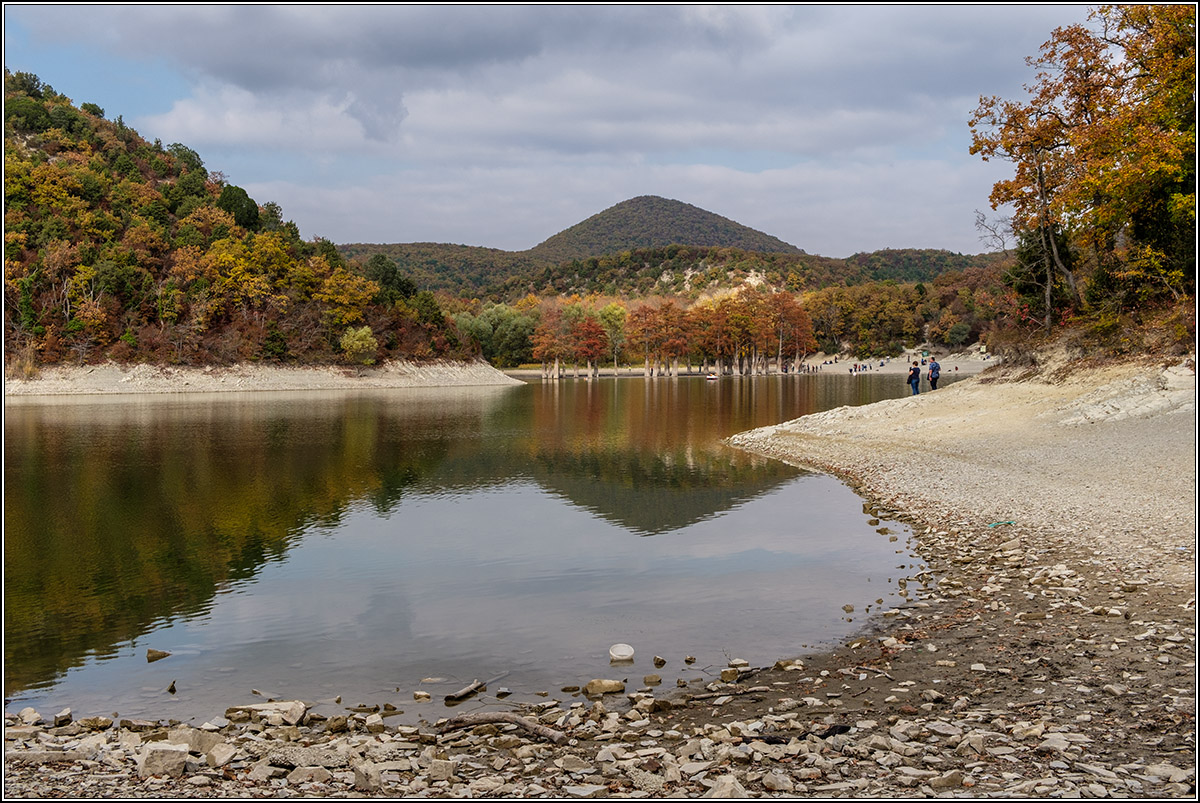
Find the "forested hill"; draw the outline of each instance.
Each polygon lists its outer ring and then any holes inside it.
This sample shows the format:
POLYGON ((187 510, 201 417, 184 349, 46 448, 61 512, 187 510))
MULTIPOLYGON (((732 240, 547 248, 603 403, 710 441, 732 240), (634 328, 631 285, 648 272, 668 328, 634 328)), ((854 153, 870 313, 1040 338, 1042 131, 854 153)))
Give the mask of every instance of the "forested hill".
POLYGON ((512 300, 529 293, 536 295, 598 292, 629 297, 657 294, 695 294, 756 281, 794 292, 873 281, 927 282, 945 273, 994 264, 997 255, 965 255, 937 249, 887 249, 841 259, 811 255, 783 241, 691 205, 653 196, 642 196, 615 205, 551 237, 532 250, 515 252, 472 246, 433 243, 343 244, 337 247, 346 258, 363 262, 379 254, 395 262, 401 271, 422 287, 497 301, 512 300))
POLYGON ((6 357, 29 369, 42 363, 102 361, 210 364, 257 360, 321 363, 474 355, 472 343, 462 343, 432 293, 417 286, 386 259, 350 264, 327 239, 302 240, 294 223, 284 220, 278 203, 259 203, 218 172, 207 169, 199 154, 182 143, 147 142, 118 115, 112 120, 94 102, 76 106, 34 74, 5 71, 5 234, 4 315, 6 357))
POLYGON ((548 262, 560 262, 602 256, 632 249, 660 247, 674 244, 710 247, 729 247, 743 250, 770 253, 803 254, 802 250, 779 239, 687 203, 655 196, 639 196, 617 204, 551 237, 529 251, 531 257, 548 262))

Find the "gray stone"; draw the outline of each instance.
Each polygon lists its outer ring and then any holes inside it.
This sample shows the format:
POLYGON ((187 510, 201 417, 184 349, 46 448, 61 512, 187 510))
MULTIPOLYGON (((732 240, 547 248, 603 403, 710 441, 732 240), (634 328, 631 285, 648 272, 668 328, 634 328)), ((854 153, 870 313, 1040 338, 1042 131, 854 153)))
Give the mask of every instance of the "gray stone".
POLYGON ((660 796, 664 790, 667 782, 665 778, 659 775, 635 768, 631 768, 628 772, 628 776, 633 783, 636 789, 646 792, 652 795, 660 796))
POLYGON ((762 782, 765 788, 771 791, 794 791, 794 784, 789 776, 778 770, 774 770, 769 772, 763 777, 762 782))
POLYGON ((962 787, 964 780, 964 774, 959 770, 955 769, 928 781, 930 787, 934 789, 944 789, 962 787))
POLYGON ((222 742, 213 746, 206 754, 206 760, 209 766, 213 768, 221 768, 233 760, 237 753, 237 749, 231 745, 222 742))
POLYGON ((270 747, 266 754, 273 764, 285 767, 298 767, 321 766, 328 768, 345 768, 349 762, 344 754, 331 749, 288 744, 270 747))
POLYGON ((365 761, 354 765, 353 769, 355 789, 366 792, 376 792, 382 787, 382 779, 380 771, 374 763, 365 761))
POLYGON ((956 736, 962 733, 961 729, 954 725, 940 721, 931 721, 926 726, 928 730, 941 736, 956 736))
POLYGON ((701 797, 709 799, 728 799, 749 798, 749 794, 733 775, 723 775, 716 778, 713 786, 701 797))
POLYGON ((87 760, 92 755, 84 751, 40 750, 26 750, 24 751, 6 751, 5 760, 18 763, 39 764, 87 760))
POLYGON ((275 715, 288 725, 295 725, 299 723, 307 710, 307 706, 301 701, 282 701, 278 702, 265 703, 231 707, 225 711, 225 716, 231 720, 237 721, 242 717, 238 715, 248 715, 253 720, 263 719, 269 721, 275 715))
POLYGON ((566 772, 580 774, 587 774, 595 772, 595 768, 590 764, 573 754, 568 754, 553 762, 566 772))
POLYGON ((1145 775, 1162 778, 1172 783, 1178 783, 1187 781, 1192 774, 1188 771, 1167 763, 1159 763, 1153 765, 1147 766, 1144 771, 1145 775))
POLYGON ((572 785, 563 787, 563 791, 570 797, 583 798, 594 798, 602 792, 607 790, 607 786, 603 785, 572 785))
POLYGON ((186 726, 180 726, 168 732, 167 743, 186 745, 190 751, 202 755, 207 753, 215 746, 223 742, 223 738, 220 734, 186 726))
POLYGON ((1040 753, 1053 754, 1058 754, 1067 750, 1070 745, 1070 743, 1062 733, 1051 733, 1037 746, 1036 751, 1040 753))
POLYGON ((430 779, 436 781, 449 780, 454 777, 455 766, 451 760, 434 759, 430 764, 428 771, 430 779))
POLYGON ((86 729, 94 731, 102 731, 112 727, 113 720, 106 717, 99 716, 95 717, 89 717, 79 720, 77 724, 86 729))
POLYGON ((1120 781, 1120 776, 1113 772, 1103 767, 1097 765, 1087 764, 1080 762, 1076 762, 1074 766, 1077 770, 1094 776, 1102 780, 1113 782, 1120 781))
POLYGON ((247 779, 256 783, 266 783, 272 778, 277 776, 283 774, 283 770, 272 765, 269 759, 262 759, 255 764, 247 775, 247 779))
POLYGON ((183 774, 188 754, 188 749, 186 745, 171 744, 162 742, 151 742, 143 746, 137 763, 139 776, 143 778, 151 776, 160 776, 179 777, 183 774))
POLYGON ((593 679, 587 683, 584 689, 584 693, 590 696, 605 694, 624 692, 625 688, 624 682, 616 680, 604 679, 593 679))

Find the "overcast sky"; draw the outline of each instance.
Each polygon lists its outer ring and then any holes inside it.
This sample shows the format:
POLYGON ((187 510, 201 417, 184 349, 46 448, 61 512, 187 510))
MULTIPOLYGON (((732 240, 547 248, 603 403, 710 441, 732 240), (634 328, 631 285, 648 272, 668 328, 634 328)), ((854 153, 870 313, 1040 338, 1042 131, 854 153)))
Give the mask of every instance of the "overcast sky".
POLYGON ((1057 27, 1086 20, 1087 6, 415 6, 411 5, 73 6, 5 5, 5 67, 33 73, 77 103, 94 102, 153 140, 185 143, 260 203, 275 200, 307 239, 318 235, 339 242, 446 242, 522 250, 624 199, 649 194, 685 201, 765 232, 813 253, 836 257, 888 247, 944 248, 969 254, 985 250, 974 227, 974 209, 986 210, 991 184, 1012 170, 970 155, 967 120, 982 94, 1018 99, 1033 75, 1025 63, 1057 27))

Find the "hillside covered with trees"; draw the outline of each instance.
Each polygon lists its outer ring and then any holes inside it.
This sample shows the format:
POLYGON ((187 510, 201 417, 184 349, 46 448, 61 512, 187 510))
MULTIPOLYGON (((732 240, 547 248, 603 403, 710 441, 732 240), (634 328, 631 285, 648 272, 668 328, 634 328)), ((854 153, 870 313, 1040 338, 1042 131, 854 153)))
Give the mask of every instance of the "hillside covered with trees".
POLYGON ((421 291, 386 258, 353 266, 325 239, 304 240, 276 203, 259 203, 220 173, 208 170, 199 154, 181 143, 146 142, 118 116, 110 121, 102 108, 88 102, 78 107, 33 74, 5 72, 5 355, 28 366, 65 361, 86 362, 103 360, 198 364, 261 360, 325 363, 351 358, 359 363, 395 356, 422 358, 472 354, 471 344, 462 344, 431 292, 421 291))
POLYGON ((774 288, 793 292, 882 280, 929 281, 942 273, 995 264, 999 258, 994 254, 964 255, 936 249, 888 249, 842 259, 811 255, 782 241, 689 204, 644 195, 623 202, 557 234, 532 250, 517 252, 470 246, 428 243, 346 244, 337 247, 347 259, 365 260, 376 255, 385 255, 422 286, 464 297, 509 303, 525 295, 600 293, 625 297, 679 295, 694 299, 704 293, 764 282, 774 288))

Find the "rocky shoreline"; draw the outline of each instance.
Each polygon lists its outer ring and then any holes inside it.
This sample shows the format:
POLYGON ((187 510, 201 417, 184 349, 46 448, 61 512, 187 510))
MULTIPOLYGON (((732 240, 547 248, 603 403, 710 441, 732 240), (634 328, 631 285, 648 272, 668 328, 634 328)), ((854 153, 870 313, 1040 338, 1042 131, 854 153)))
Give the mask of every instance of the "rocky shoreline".
POLYGON ((825 413, 736 437, 733 444, 839 475, 859 488, 876 518, 908 520, 925 562, 897 569, 896 582, 909 602, 872 620, 872 628, 836 650, 757 668, 734 660, 718 682, 661 686, 650 676, 635 688, 601 684, 520 707, 498 722, 440 721, 413 727, 388 724, 388 710, 346 710, 330 715, 298 700, 232 708, 198 728, 166 722, 79 720, 30 711, 6 713, 4 793, 8 797, 275 797, 318 796, 507 797, 1195 797, 1195 363, 1167 367, 1133 363, 1082 370, 1050 366, 1025 376, 1015 366, 929 394, 825 413))

